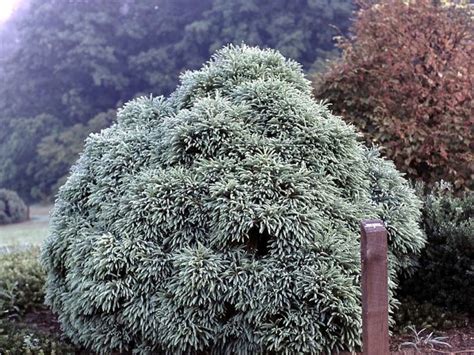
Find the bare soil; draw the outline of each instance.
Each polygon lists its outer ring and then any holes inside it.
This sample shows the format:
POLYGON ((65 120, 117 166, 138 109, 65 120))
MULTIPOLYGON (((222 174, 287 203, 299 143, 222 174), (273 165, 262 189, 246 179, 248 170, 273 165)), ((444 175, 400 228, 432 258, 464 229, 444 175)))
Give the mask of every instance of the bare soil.
POLYGON ((48 310, 41 310, 37 311, 31 312, 24 316, 21 322, 28 325, 31 329, 39 330, 45 333, 52 334, 56 334, 56 335, 61 333, 60 324, 57 319, 57 317, 48 310))
MULTIPOLYGON (((413 354, 453 354, 474 355, 474 321, 472 318, 466 327, 459 328, 455 328, 444 331, 436 331, 433 333, 433 337, 447 337, 441 341, 443 341, 450 345, 451 347, 439 345, 441 346, 436 345, 432 347, 428 345, 426 346, 418 345, 418 353, 413 346, 401 345, 406 342, 414 342, 414 338, 413 334, 397 335, 392 336, 391 341, 391 351, 397 352, 398 351, 404 351, 400 353, 413 354)), ((426 331, 421 334, 421 336, 427 336, 432 332, 426 331)))

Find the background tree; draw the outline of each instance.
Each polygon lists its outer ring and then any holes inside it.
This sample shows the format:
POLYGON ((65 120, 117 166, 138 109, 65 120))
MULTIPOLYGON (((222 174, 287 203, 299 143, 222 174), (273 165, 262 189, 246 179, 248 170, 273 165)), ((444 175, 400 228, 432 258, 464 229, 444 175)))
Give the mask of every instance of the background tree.
MULTIPOLYGON (((14 50, 9 50, 2 59, 1 67, 0 106, 0 121, 3 129, 1 134, 8 138, 0 140, 0 164, 3 168, 0 178, 0 186, 7 186, 18 191, 29 200, 47 196, 57 182, 53 177, 63 177, 78 155, 70 154, 63 156, 62 150, 52 151, 57 145, 50 146, 48 155, 42 150, 41 161, 46 167, 38 165, 38 143, 47 136, 61 134, 56 129, 68 131, 78 124, 86 128, 94 125, 87 122, 100 113, 115 108, 117 103, 130 98, 140 91, 151 92, 155 89, 166 91, 176 78, 170 79, 169 68, 155 65, 154 84, 161 83, 153 89, 146 80, 147 76, 135 70, 130 70, 129 61, 132 67, 134 58, 154 47, 165 47, 177 39, 170 35, 171 29, 160 29, 164 22, 174 29, 184 26, 183 20, 192 20, 185 14, 193 11, 181 10, 178 15, 176 2, 170 1, 81 1, 69 2, 53 0, 45 1, 25 0, 20 11, 9 26, 15 30, 17 44, 14 50), (21 134, 21 129, 42 125, 35 120, 44 114, 60 118, 58 123, 40 130, 36 129, 34 141, 28 134, 21 134), (26 149, 27 153, 12 146, 12 141, 26 149), (60 171, 52 171, 46 168, 55 166, 60 171), (21 164, 29 165, 27 174, 21 164), (63 157, 74 159, 66 164, 63 157), (60 159, 64 164, 55 164, 60 159)), ((183 9, 192 9, 188 5, 183 9)))
POLYGON ((341 40, 340 45, 343 51, 342 58, 333 64, 330 70, 315 81, 315 96, 331 102, 335 111, 360 128, 365 134, 366 139, 381 145, 386 155, 392 159, 399 168, 414 178, 422 179, 431 184, 441 179, 452 181, 459 190, 472 188, 474 160, 472 147, 473 129, 474 59, 473 18, 469 8, 437 5, 431 1, 419 0, 413 2, 395 1, 384 1, 374 5, 366 4, 358 13, 352 30, 354 35, 341 40))
POLYGON ((61 129, 62 125, 61 121, 52 115, 42 114, 32 118, 17 118, 13 120, 4 119, 0 119, 0 158, 0 180, 2 186, 6 186, 15 191, 29 192, 25 195, 30 198, 25 200, 31 200, 31 187, 37 185, 41 182, 42 178, 37 176, 36 171, 41 167, 36 152, 38 145, 45 136, 53 134, 61 129))
POLYGON ((352 2, 345 0, 326 1, 302 0, 287 1, 283 0, 238 0, 234 1, 222 0, 214 0, 211 7, 205 11, 200 19, 187 26, 181 47, 189 53, 189 62, 194 67, 206 59, 216 50, 229 43, 239 43, 243 41, 249 45, 256 45, 278 49, 284 55, 299 61, 308 72, 316 62, 331 55, 335 49, 333 38, 338 32, 330 26, 337 26, 344 34, 348 29, 350 15, 354 8, 352 2))
MULTIPOLYGON (((329 1, 323 0, 274 1, 260 0, 201 0, 92 1, 23 0, 20 10, 8 24, 3 36, 11 35, 11 44, 3 53, 0 60, 0 121, 6 137, 15 133, 22 120, 34 120, 44 114, 59 118, 60 122, 50 133, 56 135, 55 129, 68 130, 78 124, 87 127, 90 119, 140 94, 168 94, 176 84, 179 73, 185 69, 192 69, 208 58, 215 48, 232 41, 240 41, 279 48, 287 55, 301 61, 308 70, 318 57, 323 57, 334 49, 330 39, 336 32, 330 28, 331 24, 338 25, 343 32, 347 27, 352 6, 350 0, 329 1)), ((27 175, 15 166, 14 162, 29 159, 28 165, 42 155, 41 161, 47 166, 59 169, 54 176, 64 176, 73 160, 66 164, 44 161, 48 159, 64 161, 61 151, 52 152, 54 144, 46 155, 43 147, 41 153, 32 146, 28 156, 16 157, 15 150, 9 150, 10 140, 0 140, 0 166, 5 166, 6 160, 14 163, 7 180, 0 177, 0 185, 18 189, 22 196, 29 199, 49 194, 55 181, 46 168, 27 175)), ((45 131, 41 139, 50 134, 45 131)), ((27 145, 26 136, 22 143, 27 145)))
POLYGON ((100 113, 84 124, 79 123, 61 130, 52 131, 37 144, 36 151, 37 155, 34 179, 36 182, 35 186, 31 189, 31 195, 37 199, 45 200, 51 197, 65 181, 67 175, 72 162, 76 161, 83 148, 84 142, 90 133, 95 133, 109 126, 114 122, 116 114, 116 110, 110 110, 106 112, 100 113))

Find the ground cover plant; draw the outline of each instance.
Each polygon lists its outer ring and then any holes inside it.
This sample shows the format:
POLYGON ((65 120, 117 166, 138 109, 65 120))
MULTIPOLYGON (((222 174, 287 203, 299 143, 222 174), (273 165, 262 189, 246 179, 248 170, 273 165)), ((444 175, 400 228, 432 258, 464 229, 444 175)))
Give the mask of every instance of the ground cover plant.
POLYGON ((0 225, 5 224, 15 223, 24 221, 28 219, 28 209, 23 200, 19 197, 17 193, 13 191, 5 189, 0 189, 0 225))
POLYGON ((358 11, 352 30, 353 36, 341 40, 342 58, 333 64, 327 72, 315 80, 315 95, 332 103, 333 110, 363 131, 366 140, 383 146, 384 154, 395 162, 396 166, 414 179, 422 180, 431 185, 443 179, 452 183, 456 190, 472 190, 474 158, 473 150, 472 107, 474 88, 474 18, 471 6, 454 6, 428 0, 410 1, 386 1, 375 4, 368 2, 358 11))
POLYGON ((424 244, 424 238, 418 226, 420 201, 391 163, 360 143, 356 131, 312 98, 310 81, 306 80, 299 65, 274 51, 242 46, 219 50, 200 70, 185 73, 176 91, 169 97, 142 97, 126 104, 118 113, 117 122, 111 127, 88 137, 84 151, 58 195, 51 221, 51 233, 43 247, 42 262, 47 271, 46 300, 59 317, 66 335, 79 345, 98 352, 123 351, 173 353, 325 353, 340 349, 354 349, 360 346, 361 316, 360 296, 359 221, 365 218, 381 218, 386 222, 390 238, 390 292, 396 287, 398 273, 411 270, 411 260, 424 244))
POLYGON ((44 293, 45 273, 38 260, 38 249, 34 248, 22 250, 14 249, 0 253, 0 317, 19 317, 30 311, 44 308, 44 293))
POLYGON ((44 304, 44 287, 46 275, 38 260, 38 248, 18 247, 0 247, 0 354, 11 355, 70 354, 74 354, 76 349, 62 338, 58 325, 54 318, 44 304))
POLYGON ((0 318, 0 353, 6 355, 53 355, 80 354, 80 352, 68 343, 64 342, 58 337, 37 329, 33 329, 23 324, 14 323, 0 318))

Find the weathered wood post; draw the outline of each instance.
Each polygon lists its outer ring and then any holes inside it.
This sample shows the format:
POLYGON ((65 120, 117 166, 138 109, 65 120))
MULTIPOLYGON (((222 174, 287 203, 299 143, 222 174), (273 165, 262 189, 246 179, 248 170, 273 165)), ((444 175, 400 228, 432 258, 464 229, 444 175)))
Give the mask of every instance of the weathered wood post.
POLYGON ((362 297, 363 342, 363 355, 384 355, 389 354, 388 306, 387 234, 387 232, 382 221, 378 220, 365 220, 361 222, 361 241, 362 297))

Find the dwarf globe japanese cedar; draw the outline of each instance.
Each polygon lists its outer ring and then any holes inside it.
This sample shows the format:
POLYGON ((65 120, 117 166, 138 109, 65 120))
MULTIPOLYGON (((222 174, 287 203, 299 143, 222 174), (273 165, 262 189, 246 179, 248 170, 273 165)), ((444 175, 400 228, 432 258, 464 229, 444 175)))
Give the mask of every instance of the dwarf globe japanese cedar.
POLYGON ((409 269, 410 259, 425 243, 418 225, 420 202, 392 164, 361 144, 354 129, 312 99, 310 82, 303 75, 300 65, 275 51, 242 46, 229 46, 219 51, 199 70, 185 73, 176 91, 168 98, 143 97, 126 104, 118 113, 117 122, 111 127, 89 137, 82 155, 59 194, 52 218, 51 233, 43 248, 42 261, 48 272, 46 299, 58 315, 66 334, 76 343, 98 352, 125 351, 178 354, 213 353, 327 353, 340 349, 356 349, 360 344, 361 316, 360 294, 359 221, 363 218, 382 218, 390 231, 390 292, 396 287, 397 273, 409 269))

